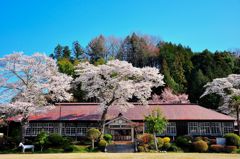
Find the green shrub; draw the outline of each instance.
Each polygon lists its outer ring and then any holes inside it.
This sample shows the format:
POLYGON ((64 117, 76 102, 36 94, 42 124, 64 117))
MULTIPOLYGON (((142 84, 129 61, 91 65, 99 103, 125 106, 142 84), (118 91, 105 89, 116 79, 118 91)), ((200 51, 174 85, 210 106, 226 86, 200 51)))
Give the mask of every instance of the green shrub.
POLYGON ((73 151, 74 152, 88 152, 88 147, 90 146, 80 145, 72 145, 73 151))
POLYGON ((44 149, 44 153, 63 153, 65 151, 63 149, 55 148, 49 148, 45 150, 44 149))
POLYGON ((208 149, 208 145, 205 141, 201 140, 199 141, 197 141, 193 143, 194 149, 196 152, 206 152, 208 149))
POLYGON ((64 147, 64 152, 73 152, 73 146, 71 145, 66 145, 68 146, 64 147))
POLYGON ((237 149, 233 152, 236 153, 240 154, 240 149, 237 149))
POLYGON ((196 137, 195 136, 194 141, 198 141, 203 140, 202 137, 196 137))
MULTIPOLYGON (((158 139, 157 137, 158 143, 157 144, 159 149, 161 149, 162 148, 164 144, 164 140, 163 139, 159 137, 158 139)), ((154 142, 154 141, 153 140, 153 142, 154 142)))
POLYGON ((206 142, 210 142, 210 139, 207 137, 203 137, 202 140, 206 142))
POLYGON ((104 147, 105 148, 107 144, 107 141, 102 139, 102 140, 99 141, 98 146, 102 148, 104 147))
POLYGON ((95 143, 96 140, 100 137, 101 133, 98 129, 94 128, 90 128, 87 132, 87 137, 91 140, 92 144, 92 149, 96 148, 95 147, 94 143, 95 143))
POLYGON ((228 133, 227 135, 226 133, 224 137, 226 138, 226 145, 231 146, 238 146, 236 147, 240 146, 240 137, 237 135, 233 133, 228 133))
POLYGON ((237 150, 237 146, 225 146, 224 148, 224 152, 231 153, 237 150))
POLYGON ((48 138, 49 146, 54 147, 58 147, 58 148, 66 146, 66 143, 69 142, 60 135, 56 133, 53 133, 49 135, 48 138))
POLYGON ((12 128, 10 132, 9 130, 9 134, 8 137, 4 136, 6 137, 6 141, 8 144, 8 148, 12 148, 10 149, 17 147, 21 141, 21 128, 19 127, 14 127, 13 130, 12 128))
POLYGON ((178 152, 182 152, 183 150, 175 144, 171 144, 170 149, 169 147, 168 151, 178 152))
POLYGON ((183 137, 187 139, 189 141, 193 141, 193 137, 188 135, 184 135, 183 137))
MULTIPOLYGON (((148 145, 150 146, 148 147, 152 150, 155 150, 156 149, 155 145, 154 140, 151 140, 148 145)), ((146 143, 145 145, 147 145, 146 143)))
POLYGON ((112 139, 112 135, 110 134, 104 134, 103 138, 109 143, 112 139))
POLYGON ((139 146, 137 147, 139 152, 145 152, 145 150, 144 146, 139 146))
POLYGON ((37 135, 36 140, 36 144, 39 145, 40 149, 41 153, 45 147, 49 144, 49 138, 48 140, 49 135, 45 132, 43 132, 45 131, 41 132, 37 135))
POLYGON ((178 138, 177 136, 176 142, 177 146, 182 147, 186 147, 190 146, 191 142, 191 139, 185 136, 179 136, 178 138))
POLYGON ((221 145, 214 144, 210 146, 210 150, 213 152, 223 152, 224 151, 224 147, 225 146, 221 145))
POLYGON ((169 150, 170 146, 171 148, 171 143, 164 143, 163 147, 161 148, 166 151, 169 150))

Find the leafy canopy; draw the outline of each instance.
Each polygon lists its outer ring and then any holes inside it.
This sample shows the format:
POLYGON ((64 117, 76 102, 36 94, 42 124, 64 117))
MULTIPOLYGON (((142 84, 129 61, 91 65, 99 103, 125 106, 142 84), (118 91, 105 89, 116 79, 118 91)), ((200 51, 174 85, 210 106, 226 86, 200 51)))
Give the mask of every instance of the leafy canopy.
POLYGON ((162 114, 160 110, 153 110, 151 114, 147 116, 145 116, 145 121, 144 119, 146 126, 146 132, 151 133, 155 133, 162 134, 165 130, 166 128, 168 123, 166 119, 162 114))

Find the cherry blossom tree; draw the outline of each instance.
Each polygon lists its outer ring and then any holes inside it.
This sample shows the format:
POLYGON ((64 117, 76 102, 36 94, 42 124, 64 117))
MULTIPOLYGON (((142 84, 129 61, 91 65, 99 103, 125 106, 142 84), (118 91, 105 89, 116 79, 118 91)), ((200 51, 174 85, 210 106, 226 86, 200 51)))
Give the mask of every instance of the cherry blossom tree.
POLYGON ((184 103, 182 104, 190 103, 188 99, 188 95, 186 94, 174 94, 172 90, 168 87, 166 87, 163 91, 161 95, 159 95, 153 94, 152 97, 152 102, 154 103, 158 103, 165 104, 163 103, 172 104, 179 104, 184 103))
POLYGON ((26 126, 27 125, 29 116, 33 114, 48 110, 54 107, 55 102, 65 101, 71 99, 72 95, 68 92, 72 78, 64 74, 58 72, 58 68, 55 61, 43 54, 37 53, 31 56, 24 55, 23 53, 14 53, 1 58, 0 59, 0 103, 1 115, 4 120, 9 117, 18 115, 22 125, 22 134, 24 134, 26 126))
POLYGON ((76 73, 78 76, 75 81, 75 84, 81 84, 81 89, 87 92, 87 98, 91 98, 93 97, 97 98, 100 103, 100 109, 102 113, 102 117, 101 117, 103 129, 102 132, 104 132, 104 126, 106 115, 108 111, 109 107, 115 107, 121 111, 125 111, 130 108, 135 106, 128 101, 134 97, 141 103, 144 105, 148 104, 147 100, 151 95, 151 88, 165 85, 164 84, 163 79, 163 75, 159 74, 159 70, 156 68, 146 67, 142 68, 138 68, 134 67, 129 63, 125 61, 113 60, 107 62, 107 64, 95 66, 87 62, 85 63, 80 63, 76 68, 76 73))
POLYGON ((238 130, 240 134, 240 123, 239 119, 240 105, 239 99, 240 97, 240 75, 238 74, 232 74, 225 78, 217 78, 213 80, 214 81, 208 83, 204 86, 206 89, 202 96, 201 97, 205 96, 209 94, 213 94, 213 93, 217 94, 221 96, 223 100, 223 103, 218 109, 222 112, 226 114, 229 114, 235 117, 237 117, 238 130))

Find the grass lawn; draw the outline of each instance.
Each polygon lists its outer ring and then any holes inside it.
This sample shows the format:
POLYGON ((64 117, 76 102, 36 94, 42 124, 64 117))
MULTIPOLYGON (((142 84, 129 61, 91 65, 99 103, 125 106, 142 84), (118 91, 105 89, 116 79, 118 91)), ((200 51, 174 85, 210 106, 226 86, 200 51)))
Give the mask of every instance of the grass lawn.
POLYGON ((0 159, 240 159, 240 154, 224 154, 204 153, 64 153, 65 154, 61 153, 57 154, 0 154, 0 159))

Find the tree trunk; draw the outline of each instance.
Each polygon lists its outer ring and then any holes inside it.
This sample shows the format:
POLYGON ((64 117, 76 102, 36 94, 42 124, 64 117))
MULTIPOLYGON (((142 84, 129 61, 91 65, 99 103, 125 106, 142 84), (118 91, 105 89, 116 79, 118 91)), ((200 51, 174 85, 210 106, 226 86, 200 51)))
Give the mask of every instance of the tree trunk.
POLYGON ((240 125, 239 116, 239 112, 240 106, 238 106, 237 109, 236 113, 237 111, 237 125, 238 131, 238 135, 240 135, 240 125))
POLYGON ((158 151, 158 147, 157 142, 158 144, 157 139, 155 131, 153 134, 154 138, 154 142, 156 150, 157 151, 158 151))
POLYGON ((8 139, 9 133, 9 123, 7 123, 7 129, 6 136, 8 139))
POLYGON ((25 137, 26 131, 28 124, 28 117, 24 117, 21 122, 22 129, 21 127, 22 131, 21 129, 22 132, 21 133, 21 142, 24 143, 25 141, 25 137))
POLYGON ((104 131, 105 127, 106 116, 108 111, 108 107, 106 108, 105 108, 102 114, 101 119, 101 125, 102 129, 101 133, 104 134, 105 129, 104 131))
POLYGON ((26 125, 24 124, 25 125, 21 125, 21 142, 24 143, 25 141, 25 135, 26 129, 26 125))
POLYGON ((92 148, 94 151, 94 141, 96 140, 92 139, 92 148))
POLYGON ((41 148, 41 152, 43 152, 43 150, 44 146, 42 144, 41 148))

